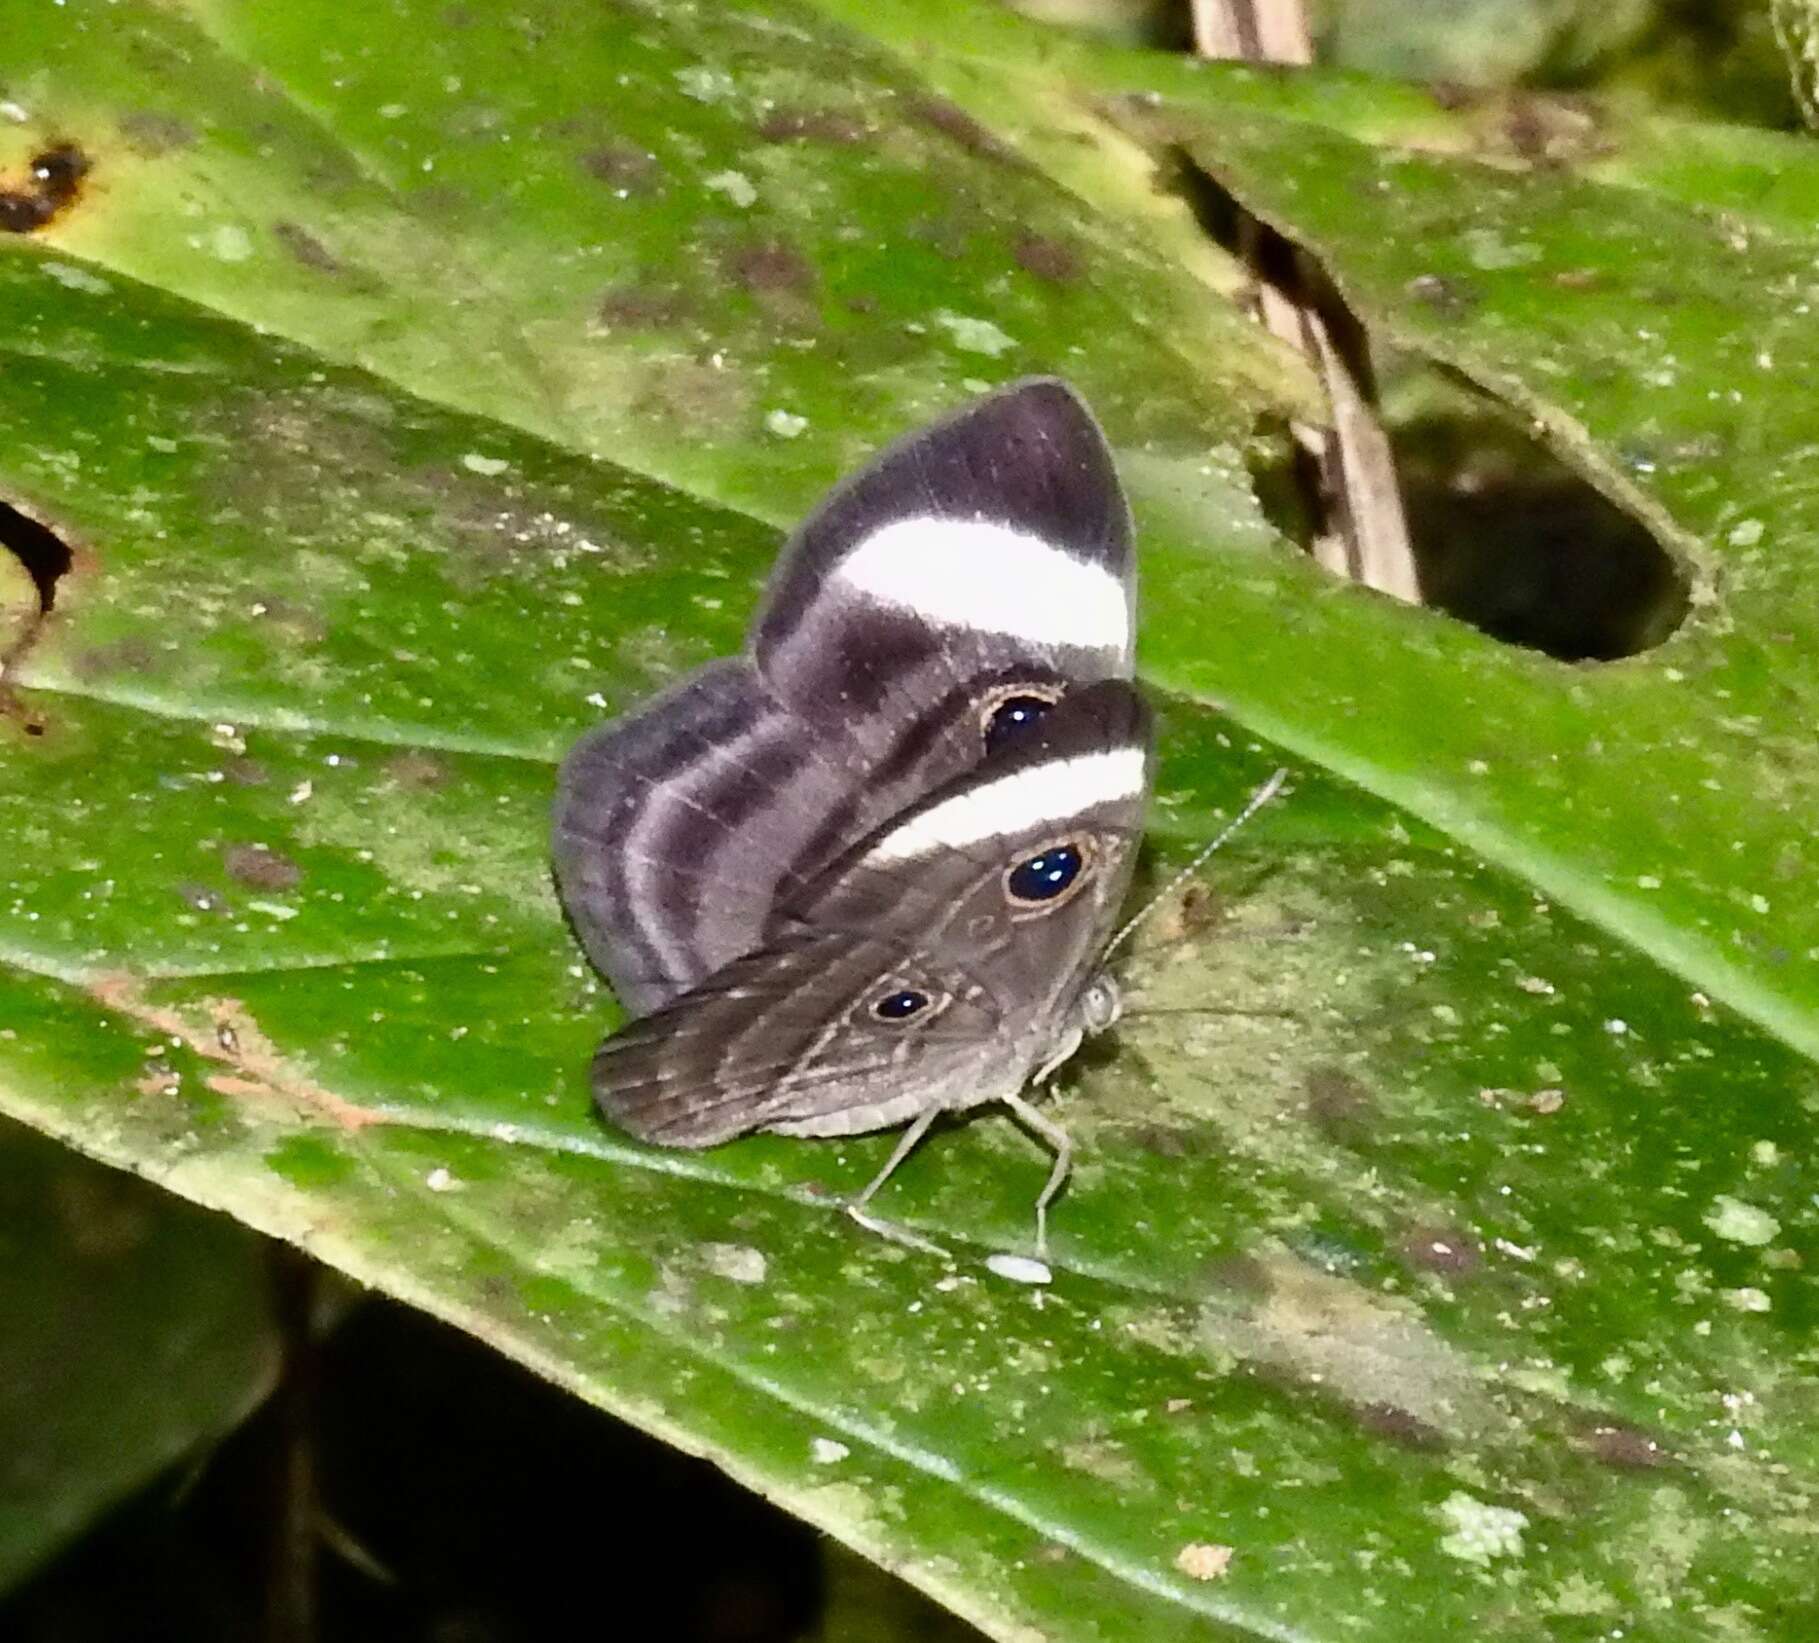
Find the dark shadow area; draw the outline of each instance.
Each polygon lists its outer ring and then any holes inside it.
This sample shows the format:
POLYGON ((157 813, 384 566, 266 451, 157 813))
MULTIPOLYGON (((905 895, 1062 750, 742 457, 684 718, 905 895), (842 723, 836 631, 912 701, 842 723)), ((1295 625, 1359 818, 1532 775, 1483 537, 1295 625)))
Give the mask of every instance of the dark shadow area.
POLYGON ((1689 588, 1681 569, 1646 528, 1490 407, 1461 392, 1456 408, 1423 415, 1391 429, 1425 601, 1500 639, 1570 661, 1605 661, 1636 654, 1660 644, 1682 623, 1689 609, 1689 588))
POLYGON ((0 547, 11 552, 24 565, 37 590, 41 608, 46 613, 53 608, 59 581, 72 568, 73 556, 69 547, 52 531, 9 504, 0 501, 0 547))
MULTIPOLYGON (((822 1604, 820 1537, 718 1472, 584 1405, 457 1332, 392 1303, 367 1302, 322 1344, 315 1363, 313 1468, 328 1527, 318 1554, 315 1637, 331 1643, 540 1643, 571 1636, 675 1639, 682 1643, 788 1643, 816 1624, 822 1604)), ((134 1643, 155 1638, 200 1643, 255 1643, 270 1635, 264 1623, 277 1484, 290 1440, 280 1396, 199 1466, 181 1467, 140 1493, 0 1606, 0 1635, 10 1643, 134 1643)))

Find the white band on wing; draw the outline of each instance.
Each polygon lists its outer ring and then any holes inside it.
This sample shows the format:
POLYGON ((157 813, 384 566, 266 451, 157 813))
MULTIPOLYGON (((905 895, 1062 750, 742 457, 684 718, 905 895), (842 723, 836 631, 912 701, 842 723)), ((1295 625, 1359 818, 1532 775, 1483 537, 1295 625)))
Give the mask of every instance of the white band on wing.
POLYGON ((860 541, 835 569, 838 580, 880 602, 912 610, 928 621, 1016 637, 1035 644, 1097 648, 1128 656, 1132 646, 1132 615, 1122 581, 1098 564, 1077 557, 1031 534, 990 520, 913 516, 884 525, 860 541))
POLYGON ((1142 747, 1132 746, 1077 755, 1020 769, 937 803, 892 830, 864 857, 867 864, 887 864, 950 849, 961 849, 992 837, 1022 832, 1050 821, 1059 826, 1094 804, 1141 797, 1145 789, 1146 753, 1142 747))

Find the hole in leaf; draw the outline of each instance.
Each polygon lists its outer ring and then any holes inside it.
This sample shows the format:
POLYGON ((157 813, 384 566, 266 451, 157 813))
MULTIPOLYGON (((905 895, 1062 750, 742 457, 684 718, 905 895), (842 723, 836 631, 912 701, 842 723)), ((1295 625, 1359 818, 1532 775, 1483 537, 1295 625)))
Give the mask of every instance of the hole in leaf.
POLYGON ((77 199, 92 162, 78 145, 61 142, 38 153, 28 162, 24 178, 19 183, 0 186, 0 232, 27 233, 42 229, 77 199))
POLYGON ((54 532, 9 504, 0 501, 0 547, 11 552, 26 569, 37 591, 41 609, 47 613, 54 607, 58 582, 71 568, 73 557, 71 550, 54 532))
POLYGON ((1469 391, 1432 378, 1416 386, 1428 405, 1394 427, 1394 445, 1425 601, 1500 639, 1571 661, 1612 660, 1650 649, 1667 638, 1687 616, 1691 592, 1684 572, 1649 531, 1522 431, 1501 411, 1469 391))
MULTIPOLYGON (((1502 640, 1570 661, 1612 660, 1654 647, 1676 630, 1690 606, 1687 576, 1651 533, 1525 433, 1501 407, 1464 382, 1436 368, 1375 348, 1314 259, 1250 214, 1227 190, 1184 157, 1174 181, 1208 236, 1248 262, 1270 285, 1313 292, 1337 350, 1351 361, 1355 379, 1368 392, 1376 379, 1375 404, 1389 435, 1421 600, 1502 640)), ((1264 440, 1251 468, 1265 513, 1278 528, 1305 547, 1332 524, 1303 448, 1285 428, 1264 440)))
MULTIPOLYGON (((1649 531, 1523 432, 1501 408, 1429 368, 1406 366, 1387 370, 1386 410, 1423 601, 1503 641, 1568 661, 1609 661, 1651 649, 1675 631, 1690 607, 1686 575, 1649 531)), ((1264 512, 1290 538, 1304 543, 1309 529, 1294 480, 1290 442, 1284 436, 1253 470, 1264 512)))

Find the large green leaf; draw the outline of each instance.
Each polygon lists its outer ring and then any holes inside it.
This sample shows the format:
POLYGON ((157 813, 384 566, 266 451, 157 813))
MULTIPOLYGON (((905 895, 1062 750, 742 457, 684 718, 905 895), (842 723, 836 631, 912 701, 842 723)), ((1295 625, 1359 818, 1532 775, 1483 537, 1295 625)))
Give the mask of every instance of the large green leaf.
POLYGON ((1811 338, 1774 315, 1812 255, 1788 209, 1711 226, 1702 184, 1737 218, 1744 163, 1774 168, 1777 201, 1819 185, 1803 149, 1711 136, 1724 165, 1599 180, 1371 146, 1393 131, 1469 157, 1472 122, 1351 81, 1286 84, 1066 43, 982 7, 806 6, 397 9, 345 50, 271 7, 68 7, 19 17, 19 157, 54 130, 97 156, 84 199, 0 262, 2 487, 82 548, 53 616, 10 672, 0 1068, 5 1109, 454 1320, 589 1397, 721 1463, 1003 1637, 1401 1637, 1469 1625, 1507 1637, 1793 1638, 1811 1629, 1813 1447, 1812 910, 1802 896, 1811 610, 1799 487, 1811 338), (1148 673, 1170 691, 1155 833, 1170 858, 1270 766, 1259 731, 1303 756, 1296 794, 1232 847, 1217 909, 1145 938, 1130 1022, 1085 1057, 1058 1104, 1084 1159, 1055 1217, 1056 1283, 1019 1288, 981 1262, 1026 1240, 1043 1158, 1002 1122, 941 1137, 892 1183, 882 1209, 952 1248, 954 1267, 857 1234, 824 1197, 865 1180, 890 1138, 823 1146, 763 1138, 699 1157, 633 1147, 590 1117, 582 1069, 611 1013, 554 908, 543 839, 552 762, 573 733, 737 638, 785 519, 866 446, 969 390, 1034 368, 1066 371, 1103 410, 1140 506, 1148 673), (1300 373, 1226 315, 1185 212, 1142 194, 1158 146, 1182 148, 1320 247, 1399 332, 1534 412, 1583 472, 1654 522, 1688 564, 1701 602, 1671 646, 1620 667, 1575 670, 1324 581, 1262 525, 1236 449, 1254 409, 1305 407, 1300 373))
POLYGON ((11 1585, 85 1528, 94 1516, 196 1445, 229 1431, 266 1393, 275 1365, 274 1341, 263 1303, 264 1247, 242 1229, 119 1172, 102 1168, 8 1121, 0 1120, 0 1465, 0 1589, 11 1585))

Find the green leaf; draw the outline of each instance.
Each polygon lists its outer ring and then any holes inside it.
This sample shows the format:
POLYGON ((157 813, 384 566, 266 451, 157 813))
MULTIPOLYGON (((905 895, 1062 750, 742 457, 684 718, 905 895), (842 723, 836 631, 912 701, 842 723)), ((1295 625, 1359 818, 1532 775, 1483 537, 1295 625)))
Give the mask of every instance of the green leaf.
POLYGON ((262 1247, 227 1219, 205 1214, 138 1180, 97 1166, 9 1122, 0 1121, 0 1466, 0 1590, 11 1586, 83 1529, 90 1519, 191 1449, 230 1430, 268 1391, 275 1348, 263 1306, 262 1247))
POLYGON ((0 1105, 452 1320, 589 1398, 721 1464, 1000 1637, 1396 1638, 1494 1626, 1502 1637, 1785 1638, 1813 1627, 1806 1503, 1813 1487, 1813 927, 1801 826, 1810 776, 1809 335, 1795 320, 1813 250, 1783 203, 1739 224, 1698 210, 1702 187, 1738 213, 1748 167, 1773 167, 1772 203, 1819 185, 1803 148, 1710 135, 1711 164, 1600 181, 1473 155, 1473 121, 1351 80, 1278 81, 1061 40, 987 7, 828 0, 817 8, 413 9, 343 51, 271 7, 62 7, 22 22, 31 120, 95 151, 85 197, 0 262, 9 354, 0 377, 0 487, 83 549, 9 681, 0 874, 0 1105), (1166 867, 1290 748, 1297 788, 1215 862, 1219 901, 1160 917, 1133 955, 1130 1020, 1072 1067, 1055 1106, 1083 1160, 1055 1214, 1056 1282, 1022 1288, 983 1263, 1026 1242, 1045 1159, 990 1117, 931 1142, 878 1207, 954 1250, 952 1267, 858 1233, 825 1200, 866 1180, 892 1138, 817 1145, 764 1137, 699 1156, 638 1148, 592 1118, 583 1069, 612 1012, 553 904, 544 839, 553 760, 579 730, 737 641, 785 520, 874 442, 975 389, 1033 369, 1064 370, 1106 415, 1144 528, 1145 670, 1166 695, 1155 836, 1166 867), (1305 378, 1227 312, 1184 207, 1148 193, 1156 154, 1185 152, 1313 244, 1396 333, 1534 414, 1579 469, 1662 531, 1700 596, 1672 643, 1621 666, 1573 669, 1326 581, 1262 524, 1238 448, 1255 411, 1306 409, 1305 378), (1418 131, 1454 157, 1375 146, 1418 131))

